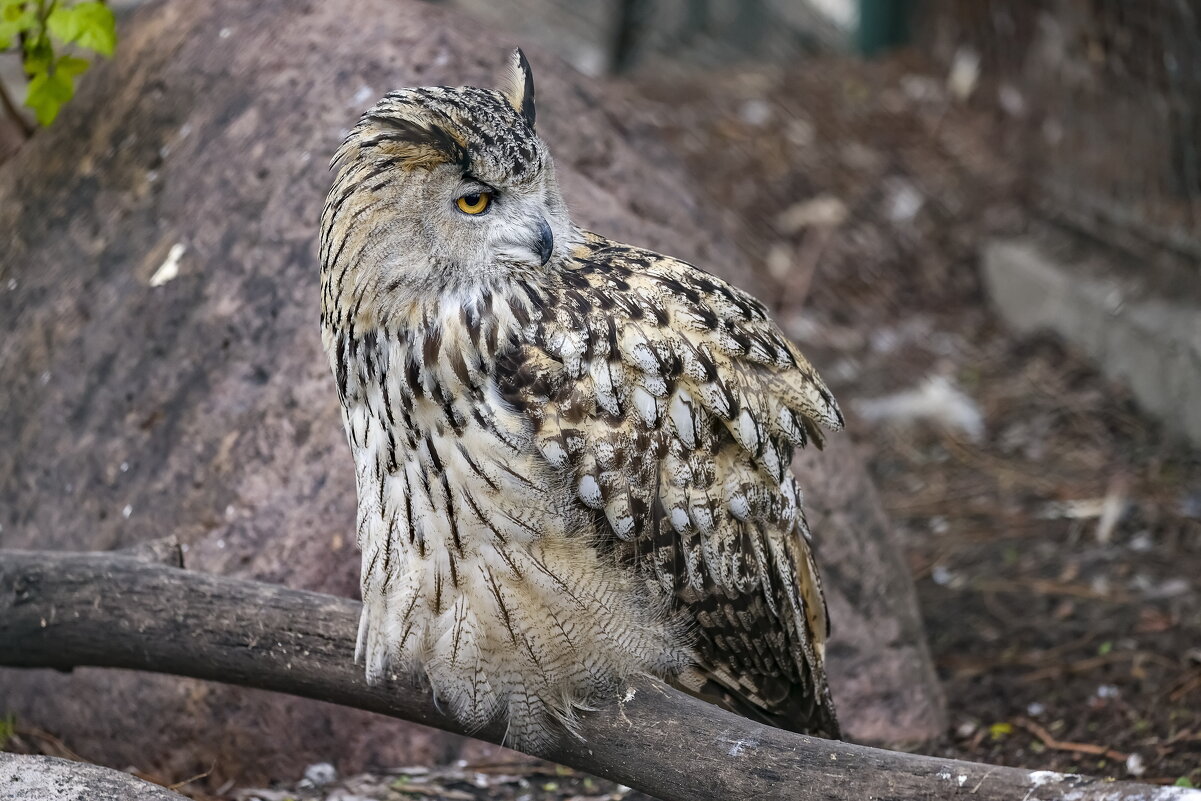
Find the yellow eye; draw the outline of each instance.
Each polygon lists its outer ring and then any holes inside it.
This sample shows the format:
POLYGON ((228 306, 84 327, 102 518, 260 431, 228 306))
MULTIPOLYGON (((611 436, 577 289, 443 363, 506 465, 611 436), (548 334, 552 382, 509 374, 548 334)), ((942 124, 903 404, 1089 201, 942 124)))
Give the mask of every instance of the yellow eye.
POLYGON ((467 194, 458 198, 456 202, 457 208, 462 212, 469 215, 477 215, 481 214, 487 210, 492 200, 492 194, 488 192, 481 192, 467 194))

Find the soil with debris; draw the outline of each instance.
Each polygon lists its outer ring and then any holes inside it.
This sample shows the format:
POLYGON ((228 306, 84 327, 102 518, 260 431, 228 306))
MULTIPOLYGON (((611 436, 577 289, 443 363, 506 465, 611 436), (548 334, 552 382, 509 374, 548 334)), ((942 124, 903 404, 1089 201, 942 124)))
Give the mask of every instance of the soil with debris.
POLYGON ((778 304, 778 319, 817 364, 847 411, 849 430, 868 460, 916 580, 930 642, 948 697, 952 727, 930 753, 1001 764, 1201 787, 1201 454, 1174 440, 1081 356, 1051 338, 1018 338, 989 309, 976 266, 980 247, 990 236, 1051 234, 1051 224, 1028 210, 1040 205, 1003 154, 1021 120, 949 96, 944 79, 930 66, 908 56, 874 64, 841 59, 644 85, 642 93, 658 103, 657 124, 683 154, 712 202, 727 204, 746 222, 745 256, 778 304))
MULTIPOLYGON (((264 787, 235 787, 232 783, 208 790, 208 774, 203 774, 172 784, 157 776, 129 767, 128 772, 147 781, 163 785, 197 801, 656 801, 651 797, 627 787, 562 766, 529 757, 519 753, 501 751, 512 756, 514 761, 469 763, 461 760, 452 765, 396 767, 376 772, 342 776, 331 763, 309 764, 301 778, 264 787)), ((83 762, 87 760, 72 751, 63 740, 49 732, 8 719, 0 721, 0 750, 52 756, 83 762)))
MULTIPOLYGON (((844 405, 850 434, 865 452, 917 582, 930 641, 949 700, 952 727, 926 752, 971 760, 1170 784, 1201 785, 1201 455, 1165 436, 1158 425, 1135 408, 1127 391, 1103 378, 1086 360, 1051 338, 1020 338, 1007 331, 989 310, 976 269, 980 245, 991 236, 1045 231, 1049 224, 1030 212, 1022 177, 1001 154, 1003 133, 1014 121, 950 98, 943 78, 927 65, 903 59, 870 64, 841 59, 809 61, 794 67, 640 81, 635 88, 655 106, 648 120, 686 157, 707 196, 742 220, 749 288, 777 300, 777 318, 814 360, 844 405)), ((640 793, 542 762, 414 768, 340 779, 323 765, 293 786, 223 793, 242 801, 401 799, 647 799, 640 793)), ((62 753, 49 734, 18 730, 10 749, 62 753)))
POLYGON ((282 790, 248 789, 235 792, 231 797, 237 801, 417 801, 424 798, 433 801, 597 801, 651 801, 648 797, 622 786, 588 776, 564 767, 535 761, 522 760, 511 763, 470 764, 461 762, 453 766, 437 768, 420 767, 400 768, 382 773, 339 778, 330 764, 310 765, 304 778, 294 786, 282 790))

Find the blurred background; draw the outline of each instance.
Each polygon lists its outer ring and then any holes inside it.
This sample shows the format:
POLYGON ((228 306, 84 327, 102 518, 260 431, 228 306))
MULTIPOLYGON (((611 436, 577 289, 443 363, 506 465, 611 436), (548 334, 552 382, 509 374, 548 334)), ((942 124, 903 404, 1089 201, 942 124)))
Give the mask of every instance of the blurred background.
MULTIPOLYGON (((628 124, 650 128, 686 162, 704 197, 730 219, 749 273, 744 285, 773 300, 783 328, 806 350, 839 397, 889 513, 917 586, 932 650, 949 702, 950 727, 933 752, 965 759, 1201 786, 1201 4, 1194 0, 744 0, 442 0, 484 21, 509 40, 550 51, 650 108, 628 124)), ((32 122, 5 111, 0 151, 15 159, 32 122)), ((2 70, 10 97, 21 97, 21 72, 9 60, 2 70)), ((113 3, 120 16, 137 3, 113 3)))

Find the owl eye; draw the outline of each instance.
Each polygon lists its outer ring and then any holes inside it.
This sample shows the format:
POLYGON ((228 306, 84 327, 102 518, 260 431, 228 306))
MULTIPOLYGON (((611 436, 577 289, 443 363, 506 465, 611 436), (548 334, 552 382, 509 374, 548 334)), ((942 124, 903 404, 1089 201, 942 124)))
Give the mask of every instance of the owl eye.
POLYGON ((462 212, 469 215, 478 215, 484 213, 490 206, 492 199, 492 194, 488 192, 474 192, 459 197, 456 201, 457 208, 462 212))

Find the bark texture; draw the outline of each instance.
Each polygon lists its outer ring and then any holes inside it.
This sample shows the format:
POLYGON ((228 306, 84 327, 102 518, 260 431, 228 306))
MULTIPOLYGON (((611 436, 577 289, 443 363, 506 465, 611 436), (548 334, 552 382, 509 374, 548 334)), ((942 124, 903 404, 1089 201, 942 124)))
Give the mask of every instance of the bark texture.
MULTIPOLYGON (((148 4, 127 21, 115 59, 96 65, 53 127, 39 132, 0 174, 0 547, 54 550, 124 549, 167 531, 177 534, 193 569, 347 596, 357 593, 353 471, 318 333, 315 240, 330 154, 362 111, 387 89, 418 84, 491 82, 512 44, 429 4, 402 0, 176 2, 148 4)), ((90 759, 182 779, 216 765, 212 781, 295 778, 309 762, 334 760, 341 769, 456 758, 466 741, 360 712, 242 689, 168 677, 79 670, 68 676, 48 671, 0 672, 0 708, 67 736, 72 748, 90 759)), ((830 673, 850 736, 873 741, 921 740, 942 730, 942 706, 907 577, 888 539, 888 528, 847 435, 838 435, 825 454, 805 461, 804 476, 833 610, 830 673)), ((529 52, 537 80, 539 127, 555 155, 565 195, 578 221, 609 236, 683 257, 741 283, 738 256, 722 234, 718 201, 692 190, 671 152, 639 134, 638 108, 537 52, 529 52)))

